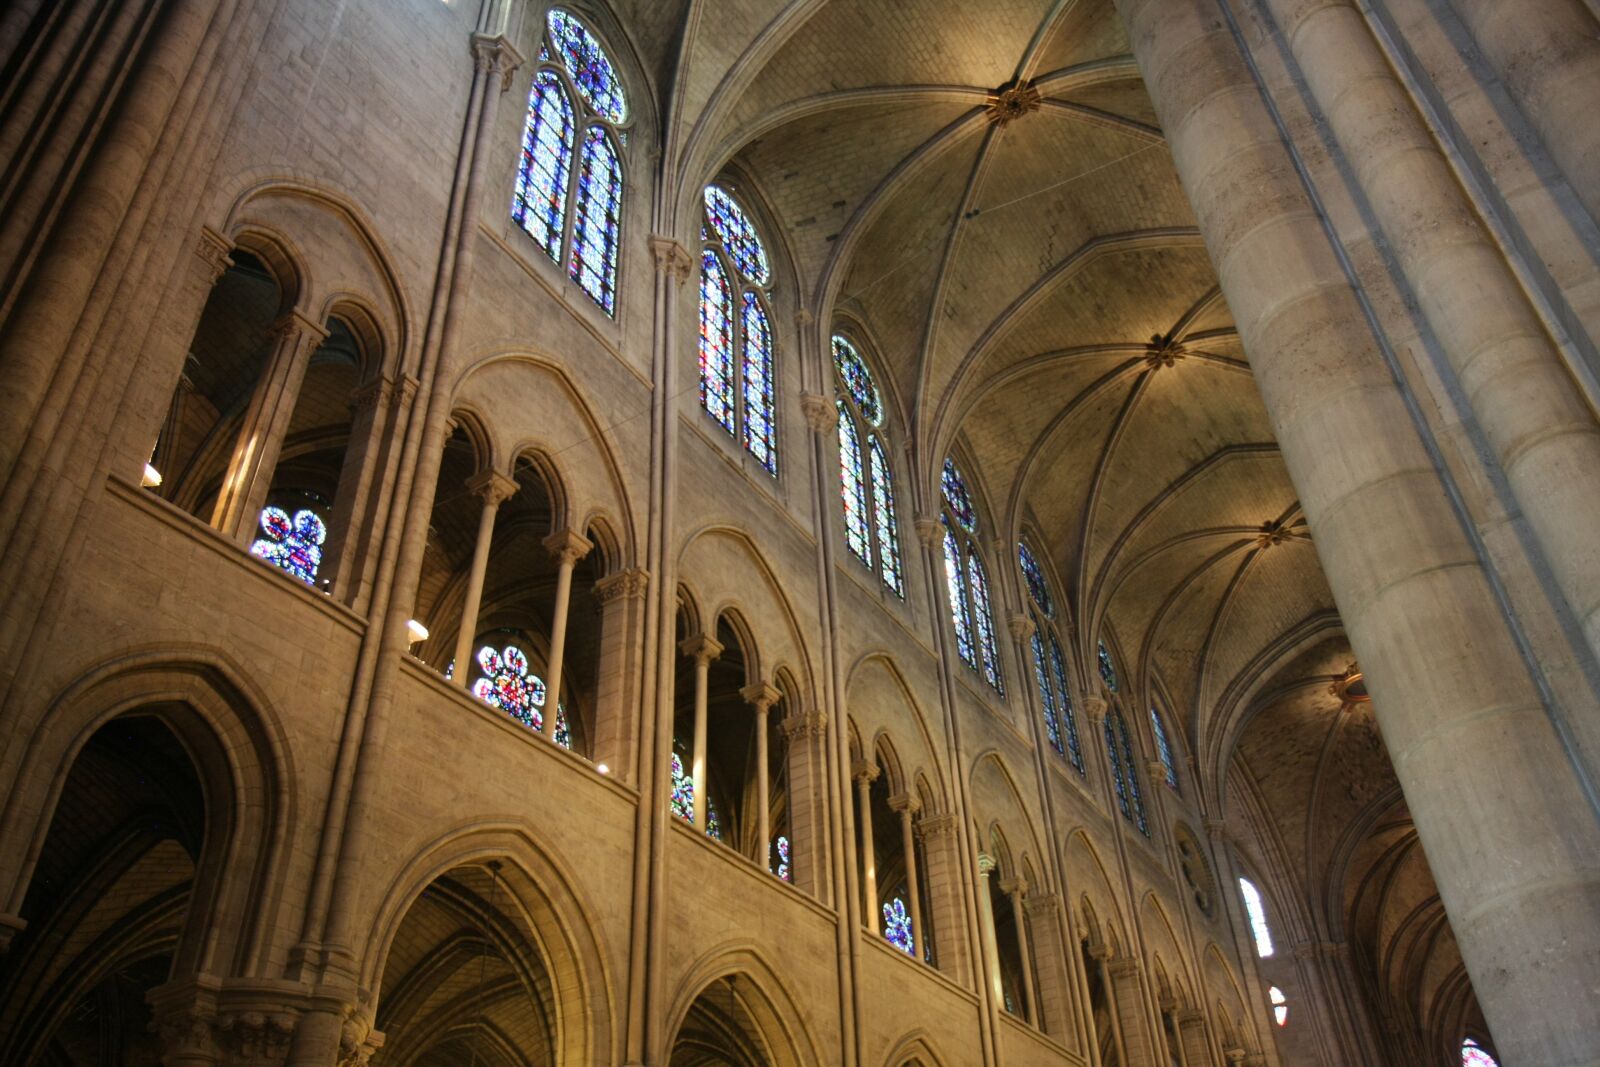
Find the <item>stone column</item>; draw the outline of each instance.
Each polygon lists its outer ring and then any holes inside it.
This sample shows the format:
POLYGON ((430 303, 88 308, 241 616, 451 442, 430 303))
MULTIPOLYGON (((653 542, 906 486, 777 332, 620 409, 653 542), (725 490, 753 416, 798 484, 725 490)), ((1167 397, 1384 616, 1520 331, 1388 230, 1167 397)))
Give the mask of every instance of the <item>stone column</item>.
MULTIPOLYGON (((1600 998, 1573 999, 1571 990, 1600 988, 1600 912, 1600 829, 1553 717, 1578 722, 1596 717, 1594 707, 1554 708, 1534 684, 1472 541, 1366 320, 1323 225, 1222 14, 1212 0, 1115 0, 1239 329, 1341 615, 1369 682, 1386 742, 1482 1005, 1509 1063, 1576 1064, 1600 1059, 1600 998), (1487 775, 1462 775, 1461 767, 1485 767, 1487 775)), ((1464 282, 1500 270, 1480 260, 1481 234, 1456 251, 1425 234, 1403 256, 1433 301, 1462 297, 1447 345, 1475 354, 1464 383, 1495 416, 1517 421, 1532 413, 1549 447, 1528 439, 1532 467, 1519 458, 1520 480, 1581 435, 1565 433, 1565 405, 1550 406, 1552 356, 1502 318, 1521 319, 1493 287, 1477 291, 1464 282), (1461 322, 1483 332, 1481 351, 1458 345, 1461 322)), ((1434 168, 1428 152, 1380 151, 1389 135, 1373 130, 1373 159, 1355 160, 1366 178, 1385 174, 1384 213, 1408 212, 1425 223, 1440 191, 1403 205, 1394 198, 1434 168)), ((1384 72, 1354 84, 1335 124, 1411 122, 1382 105, 1384 72)), ((1336 11, 1296 23, 1297 49, 1344 56, 1335 41, 1349 17, 1336 11)), ((1539 509, 1596 483, 1589 466, 1566 469, 1567 493, 1552 492, 1539 509)), ((1589 552, 1578 508, 1563 517, 1568 552, 1589 552)), ((1323 71, 1312 87, 1325 100, 1341 76, 1323 71)), ((1437 221, 1442 230, 1464 225, 1457 213, 1437 221)))
POLYGON ((546 702, 548 731, 553 737, 555 717, 560 706, 568 614, 573 570, 577 561, 583 558, 593 547, 592 543, 580 533, 570 529, 553 532, 543 543, 558 564, 557 585, 550 634, 550 652, 546 679, 547 691, 546 702))
POLYGON ((1035 971, 1037 980, 1036 993, 1038 1012, 1034 1022, 1039 1028, 1070 1047, 1068 1036, 1072 1031, 1070 980, 1061 946, 1070 942, 1063 936, 1061 918, 1063 903, 1057 895, 1034 892, 1027 896, 1023 904, 1029 926, 1035 935, 1031 942, 1037 951, 1035 971))
POLYGON ((695 660, 694 736, 692 751, 692 776, 694 787, 694 827, 701 832, 706 831, 709 806, 708 780, 706 763, 709 666, 723 651, 723 646, 711 637, 701 634, 684 639, 680 646, 681 651, 695 660))
POLYGON ((352 392, 349 403, 352 421, 333 504, 327 523, 328 532, 321 577, 331 583, 333 593, 338 599, 348 602, 360 579, 359 568, 352 569, 360 541, 373 536, 375 531, 363 527, 363 519, 371 519, 367 503, 377 477, 385 437, 389 428, 387 419, 394 391, 394 381, 381 375, 352 392))
POLYGON ((827 715, 816 710, 805 712, 792 712, 781 724, 787 742, 788 800, 792 878, 796 887, 817 897, 821 897, 828 866, 825 846, 828 827, 826 802, 828 797, 826 751, 827 715))
POLYGON ((479 526, 469 570, 454 655, 454 669, 450 680, 464 688, 471 673, 472 647, 476 632, 487 565, 498 507, 518 491, 518 482, 496 471, 483 471, 469 479, 466 487, 482 500, 479 526))
POLYGON ((1018 944, 1022 987, 1027 1021, 1043 1030, 1038 1012, 1033 977, 1032 954, 1024 906, 1024 901, 1027 891, 1027 882, 1019 877, 1003 883, 1000 888, 1010 897, 1018 944))
POLYGON ((1213 1067, 1214 1061, 1209 1040, 1206 1035, 1204 1013, 1195 1008, 1186 1008, 1175 1012, 1174 1019, 1178 1030, 1185 1067, 1213 1067))
POLYGON ((598 684, 595 702, 595 720, 591 754, 597 764, 605 764, 611 773, 629 785, 636 780, 635 760, 641 677, 644 670, 641 635, 648 574, 641 569, 629 569, 597 581, 593 590, 601 612, 598 684))
POLYGON ((927 945, 925 940, 919 881, 916 858, 913 818, 920 807, 920 800, 913 794, 898 794, 889 798, 888 806, 899 815, 902 834, 903 862, 906 867, 914 943, 919 958, 927 958, 927 945))
POLYGON ((328 335, 327 330, 298 311, 291 311, 272 326, 273 350, 245 412, 225 478, 213 511, 212 525, 231 538, 245 544, 254 538, 260 513, 266 501, 279 456, 311 355, 328 335))
POLYGON ((755 710, 757 780, 757 844, 756 861, 764 870, 771 871, 771 840, 770 817, 771 803, 769 775, 768 717, 770 708, 783 696, 779 690, 765 682, 758 682, 741 689, 741 695, 755 710))
POLYGON ((859 823, 861 829, 864 911, 864 919, 869 930, 876 935, 882 932, 879 913, 875 848, 870 793, 872 783, 878 778, 880 771, 875 763, 863 760, 855 763, 852 769, 854 780, 858 785, 859 823))
POLYGON ((962 908, 962 894, 959 882, 961 868, 959 852, 960 845, 955 816, 949 813, 924 814, 915 827, 922 839, 928 883, 923 887, 929 902, 930 925, 938 936, 938 968, 959 984, 966 986, 971 982, 971 968, 966 937, 962 934, 966 917, 962 908))
POLYGON ((977 865, 978 882, 977 887, 981 945, 980 949, 992 996, 992 1002, 996 1009, 1003 1011, 1005 1003, 1003 981, 998 952, 998 944, 991 891, 991 879, 997 867, 996 861, 985 853, 979 853, 977 865))
POLYGON ((1112 1005, 1125 1050, 1127 1067, 1160 1067, 1155 1055, 1153 1042, 1146 1023, 1147 1017, 1143 1009, 1138 962, 1131 958, 1124 957, 1106 960, 1104 971, 1112 1001, 1112 1005))
POLYGON ((1595 105, 1600 102, 1600 30, 1594 11, 1579 0, 1452 0, 1453 6, 1469 28, 1477 44, 1504 81, 1514 101, 1533 126, 1591 217, 1600 223, 1600 127, 1593 121, 1595 105))

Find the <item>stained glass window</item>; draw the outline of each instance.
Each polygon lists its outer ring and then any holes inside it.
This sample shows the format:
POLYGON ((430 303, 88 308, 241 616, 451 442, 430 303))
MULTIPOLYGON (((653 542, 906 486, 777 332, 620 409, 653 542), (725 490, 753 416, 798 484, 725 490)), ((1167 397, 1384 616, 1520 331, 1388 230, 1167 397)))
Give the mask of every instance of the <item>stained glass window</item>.
POLYGON ((774 339, 766 308, 766 287, 770 279, 765 249, 750 219, 728 191, 712 184, 704 189, 705 218, 701 228, 702 252, 700 365, 702 406, 726 431, 739 437, 744 447, 769 474, 777 475, 778 463, 774 339))
POLYGON ((1271 957, 1275 951, 1271 933, 1266 920, 1263 899, 1257 887, 1248 879, 1241 877, 1238 882, 1253 934, 1257 953, 1262 958, 1271 957))
POLYGON ((700 369, 700 395, 702 406, 728 433, 733 433, 735 416, 733 383, 732 298, 726 275, 713 251, 705 250, 702 258, 699 359, 700 369))
POLYGON ((1099 673, 1108 690, 1113 693, 1118 692, 1118 682, 1116 672, 1111 655, 1103 641, 1098 643, 1097 654, 1099 673))
POLYGON ((1286 1027, 1288 1012, 1287 1001, 1281 989, 1272 985, 1269 989, 1269 1000, 1271 1004, 1276 1025, 1280 1027, 1286 1027))
POLYGON ((912 921, 903 898, 898 896, 890 902, 883 904, 884 936, 887 941, 908 955, 915 957, 915 946, 912 927, 912 921))
POLYGON ((260 514, 260 536, 251 546, 250 553, 309 584, 314 584, 322 558, 322 545, 326 538, 326 526, 316 513, 308 509, 298 511, 292 518, 281 508, 268 506, 260 514))
POLYGON ((993 621, 985 569, 974 548, 969 547, 967 562, 973 609, 979 638, 983 672, 988 683, 999 692, 1004 693, 1004 688, 998 653, 998 648, 993 621))
POLYGON ((673 814, 691 823, 694 818, 694 784, 692 776, 687 772, 683 760, 678 752, 674 751, 671 756, 671 778, 672 782, 671 805, 673 814))
POLYGON ((1036 678, 1048 740, 1052 747, 1059 753, 1064 752, 1061 731, 1057 714, 1053 690, 1045 660, 1044 643, 1037 628, 1031 637, 1031 647, 1036 678))
POLYGON ((559 703, 557 708, 554 731, 552 737, 553 741, 558 745, 568 750, 572 750, 572 735, 564 703, 559 703))
POLYGON ((550 70, 541 70, 535 76, 531 93, 512 210, 513 219, 554 259, 558 257, 563 236, 574 135, 574 117, 571 104, 558 76, 550 70))
POLYGON ((1125 818, 1133 819, 1123 767, 1111 714, 1108 713, 1104 721, 1104 739, 1108 755, 1114 789, 1120 811, 1125 818))
POLYGON ((715 184, 705 189, 704 199, 708 220, 738 271, 748 281, 764 286, 770 281, 770 271, 764 246, 753 223, 730 193, 715 184))
POLYGON ((1176 766, 1173 753, 1162 716, 1157 708, 1153 706, 1150 709, 1150 716, 1159 757, 1164 769, 1166 784, 1174 790, 1179 788, 1176 766))
POLYGON ((742 368, 744 403, 744 442, 746 447, 769 472, 776 473, 777 459, 771 333, 766 313, 759 298, 754 292, 746 291, 743 297, 743 355, 742 368))
POLYGON ((1064 658, 1061 646, 1052 632, 1049 636, 1050 655, 1054 673, 1062 723, 1064 730, 1069 760, 1081 775, 1087 773, 1084 761, 1068 684, 1064 658))
POLYGON ((1462 1067, 1499 1067, 1498 1063, 1484 1048, 1471 1038, 1467 1038, 1463 1042, 1461 1049, 1461 1057, 1462 1067))
POLYGON ((585 136, 577 180, 577 201, 569 269, 572 277, 608 314, 614 314, 622 180, 620 161, 606 129, 597 125, 590 127, 585 136))
POLYGON ((978 664, 969 621, 964 578, 959 548, 947 521, 941 515, 941 521, 945 523, 943 546, 949 604, 956 636, 958 652, 961 660, 969 666, 976 668, 978 664))
POLYGON ((774 843, 773 848, 775 855, 775 864, 772 868, 778 877, 787 882, 792 882, 791 849, 789 839, 785 836, 779 835, 774 843))
POLYGON ((955 466, 952 459, 947 457, 944 464, 941 480, 943 495, 948 508, 962 528, 969 532, 975 531, 977 522, 976 515, 963 478, 955 466))
POLYGON ((1046 616, 1053 616, 1053 606, 1047 582, 1037 560, 1025 542, 1018 542, 1019 562, 1029 594, 1046 616))
POLYGON ((1130 733, 1125 720, 1120 711, 1113 711, 1108 717, 1115 718, 1123 749, 1129 798, 1133 811, 1134 820, 1140 832, 1149 837, 1149 827, 1137 770, 1138 765, 1130 733))
POLYGON ((537 675, 529 674, 527 657, 517 646, 508 644, 501 651, 489 646, 481 647, 476 657, 483 674, 474 684, 472 690, 474 696, 536 731, 542 729, 546 689, 545 684, 537 675))
POLYGON ((874 427, 882 424, 882 404, 876 387, 866 363, 854 345, 843 336, 833 335, 831 344, 836 367, 845 389, 866 421, 874 427))
POLYGON ((859 436, 855 423, 841 400, 839 406, 840 462, 841 486, 848 547, 853 554, 871 566, 871 532, 868 525, 868 501, 859 436))
POLYGON ((891 477, 886 453, 877 435, 869 435, 868 440, 874 515, 880 562, 880 574, 885 585, 898 595, 904 596, 903 580, 898 549, 898 536, 891 477))
POLYGON ((706 835, 715 839, 722 840, 722 833, 719 815, 715 803, 708 799, 706 823, 706 835))
POLYGON ((571 13, 555 7, 547 18, 547 39, 538 52, 539 67, 533 79, 511 216, 556 263, 565 260, 570 277, 609 314, 614 315, 620 234, 622 165, 613 135, 625 145, 626 133, 616 127, 627 119, 626 97, 615 69, 595 36, 571 13))

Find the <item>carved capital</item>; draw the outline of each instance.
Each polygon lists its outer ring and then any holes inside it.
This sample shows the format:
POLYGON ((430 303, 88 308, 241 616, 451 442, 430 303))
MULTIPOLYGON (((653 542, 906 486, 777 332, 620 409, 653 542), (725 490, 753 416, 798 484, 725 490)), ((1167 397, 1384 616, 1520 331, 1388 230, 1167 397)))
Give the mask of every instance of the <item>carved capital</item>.
POLYGON ((202 226, 200 236, 195 247, 196 253, 208 268, 210 283, 214 285, 234 262, 230 255, 234 245, 224 236, 208 226, 202 226))
POLYGON ((1188 1007, 1179 1009, 1173 1013, 1174 1020, 1181 1029, 1204 1028, 1204 1013, 1196 1008, 1188 1007))
POLYGON ((892 811, 914 815, 921 809, 921 799, 914 794, 902 793, 889 797, 887 803, 892 811))
POLYGON ((995 858, 986 853, 980 852, 977 857, 977 869, 980 876, 986 878, 992 874, 999 867, 995 858))
POLYGON ((653 234, 649 240, 657 272, 669 277, 680 286, 687 282, 693 272, 694 260, 682 243, 672 238, 653 234))
POLYGON ((880 775, 880 769, 875 762, 860 760, 853 763, 851 770, 853 780, 860 784, 869 784, 875 781, 880 775))
POLYGON ((298 1019, 297 1014, 287 1012, 243 1011, 223 1015, 216 1024, 216 1029, 232 1063, 267 1066, 284 1062, 287 1058, 294 1035, 298 1019))
POLYGON ((780 700, 783 695, 781 691, 765 681, 758 681, 740 689, 740 695, 745 701, 755 707, 759 713, 764 713, 780 700))
POLYGON ((955 815, 948 813, 928 814, 921 817, 917 824, 917 833, 924 840, 935 839, 952 834, 956 831, 957 825, 955 815))
POLYGON ((553 559, 559 564, 571 565, 584 558, 594 547, 592 542, 577 531, 568 528, 554 532, 544 539, 542 543, 553 559))
POLYGON ((505 36, 474 33, 471 38, 471 48, 475 69, 482 73, 499 76, 502 93, 510 89, 515 71, 523 64, 524 58, 505 36))
POLYGON ((803 306, 796 309, 794 316, 795 325, 800 330, 804 330, 815 322, 815 314, 809 309, 803 306))
POLYGON ((1158 759, 1146 760, 1146 767, 1150 780, 1157 783, 1164 783, 1166 779, 1166 769, 1165 764, 1158 759))
POLYGON ((597 581, 594 586, 594 595, 602 607, 620 599, 642 599, 647 588, 649 577, 648 572, 639 568, 631 568, 597 581))
POLYGON ((710 663, 718 658, 724 649, 723 645, 707 634, 695 634, 684 639, 679 646, 682 654, 696 660, 697 665, 710 663))
POLYGON ((1119 957, 1107 961, 1106 966, 1108 972, 1115 980, 1135 980, 1138 973, 1138 963, 1136 959, 1129 957, 1119 957))
POLYGON ((1033 635, 1036 629, 1036 624, 1033 618, 1025 613, 1010 613, 1006 619, 1008 628, 1014 639, 1020 642, 1025 642, 1033 635))
POLYGON ((1029 887, 1027 881, 1019 876, 1015 878, 1004 880, 998 884, 1000 889, 1008 895, 1026 896, 1029 887))
POLYGON ((353 390, 349 399, 349 408, 353 414, 357 414, 382 407, 390 404, 395 383, 387 377, 380 376, 353 390))
POLYGON ((469 478, 466 484, 467 489, 481 499, 486 506, 497 507, 516 494, 519 486, 516 480, 497 471, 483 470, 469 478))
POLYGON ((269 335, 280 344, 307 344, 314 348, 321 345, 329 335, 327 328, 313 320, 298 310, 291 310, 275 321, 269 329, 269 335))
POLYGON ((222 1050, 217 1039, 219 980, 208 975, 165 984, 152 989, 147 995, 153 1018, 151 1029, 159 1036, 165 1062, 220 1062, 222 1050))
POLYGON ((1024 909, 1028 917, 1036 921, 1056 921, 1060 899, 1057 894, 1049 893, 1035 893, 1028 896, 1024 902, 1024 909))
POLYGON ((835 404, 823 395, 814 393, 802 393, 800 397, 800 406, 807 425, 815 433, 822 434, 832 430, 837 424, 838 413, 835 404))
POLYGON ((1207 818, 1202 823, 1204 829, 1212 841, 1219 844, 1227 842, 1232 837, 1225 819, 1207 818))
POLYGON ((817 710, 791 713, 781 724, 785 737, 795 743, 809 739, 819 739, 825 736, 828 719, 825 713, 817 710))
POLYGON ((916 535, 920 543, 926 548, 935 548, 940 542, 944 533, 943 525, 937 517, 918 516, 914 519, 913 526, 916 535))
POLYGON ((1091 694, 1084 697, 1083 702, 1083 707, 1085 714, 1093 726, 1097 728, 1103 723, 1109 706, 1103 697, 1091 694))

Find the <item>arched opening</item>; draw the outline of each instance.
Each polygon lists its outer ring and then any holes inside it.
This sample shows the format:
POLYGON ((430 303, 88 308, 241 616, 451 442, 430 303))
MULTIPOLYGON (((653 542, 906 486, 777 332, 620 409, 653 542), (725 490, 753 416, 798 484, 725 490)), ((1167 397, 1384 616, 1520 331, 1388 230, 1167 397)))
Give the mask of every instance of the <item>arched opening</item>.
POLYGON ((713 981, 695 997, 675 1035, 668 1060, 668 1067, 774 1067, 781 1058, 765 1036, 762 1020, 769 1016, 770 1010, 753 983, 742 975, 727 975, 713 981))
POLYGON ((1104 965, 1109 955, 1109 947, 1105 941, 1092 905, 1085 899, 1082 903, 1083 920, 1079 948, 1087 986, 1088 1006, 1093 1038, 1097 1046, 1102 1067, 1123 1067, 1108 979, 1104 965))
MULTIPOLYGON (((153 707, 119 716, 91 734, 67 773, 21 909, 26 924, 0 965, 0 1063, 69 1065, 158 1063, 162 1053, 146 994, 196 965, 200 918, 189 914, 198 872, 216 867, 202 859, 203 848, 216 855, 221 841, 208 841, 208 791, 184 744, 162 718, 166 708, 153 707)), ((228 798, 212 795, 212 804, 219 812, 228 798)))

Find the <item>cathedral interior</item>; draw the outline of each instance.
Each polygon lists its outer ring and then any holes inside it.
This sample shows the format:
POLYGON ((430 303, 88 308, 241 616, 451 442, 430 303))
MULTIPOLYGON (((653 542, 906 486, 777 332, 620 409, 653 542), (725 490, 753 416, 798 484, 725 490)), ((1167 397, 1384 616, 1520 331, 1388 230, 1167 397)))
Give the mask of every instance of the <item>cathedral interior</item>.
POLYGON ((0 17, 0 1064, 34 1067, 1600 1067, 1600 291, 1600 3, 1577 0, 11 0, 0 17))

